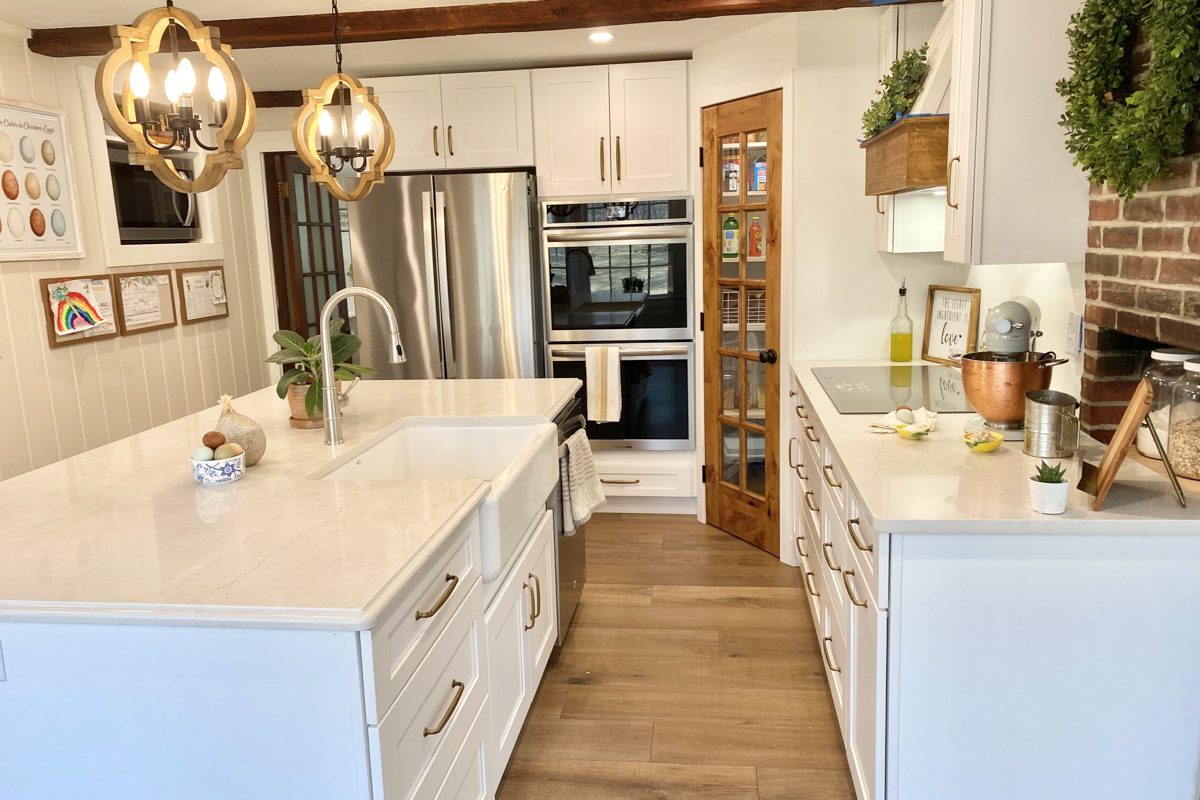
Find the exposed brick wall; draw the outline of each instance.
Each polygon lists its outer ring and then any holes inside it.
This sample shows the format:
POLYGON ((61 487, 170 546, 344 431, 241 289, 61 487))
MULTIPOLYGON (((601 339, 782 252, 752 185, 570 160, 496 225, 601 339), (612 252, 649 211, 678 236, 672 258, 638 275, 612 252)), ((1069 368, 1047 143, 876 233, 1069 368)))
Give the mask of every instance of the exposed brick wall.
POLYGON ((1145 366, 1146 353, 1159 343, 1200 351, 1200 189, 1196 156, 1175 160, 1170 174, 1145 186, 1132 200, 1123 200, 1106 187, 1092 187, 1086 263, 1085 343, 1082 423, 1095 437, 1108 441, 1145 366))

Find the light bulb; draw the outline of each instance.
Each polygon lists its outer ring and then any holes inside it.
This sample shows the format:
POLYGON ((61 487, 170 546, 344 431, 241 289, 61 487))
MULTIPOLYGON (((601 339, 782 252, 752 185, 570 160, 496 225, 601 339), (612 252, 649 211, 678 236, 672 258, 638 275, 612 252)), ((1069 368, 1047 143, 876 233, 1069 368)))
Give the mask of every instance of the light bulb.
POLYGON ((331 135, 333 127, 333 123, 332 118, 328 111, 323 109, 319 116, 319 131, 322 136, 327 137, 331 135))
POLYGON ((219 69, 214 66, 210 71, 208 81, 208 89, 210 97, 214 102, 220 102, 225 100, 227 95, 227 85, 225 80, 219 69))
POLYGON ((599 32, 595 32, 589 35, 590 40, 595 43, 607 43, 613 39, 613 33, 600 31, 599 32))
POLYGON ((175 70, 172 69, 168 72, 164 82, 164 87, 167 97, 172 104, 178 103, 180 93, 179 79, 175 70))
POLYGON ((355 124, 355 132, 359 138, 369 135, 371 130, 372 122, 369 112, 364 108, 357 117, 355 124))
POLYGON ((139 62, 135 62, 131 71, 129 79, 130 89, 135 98, 143 99, 148 96, 150 87, 149 76, 144 66, 139 62))
POLYGON ((195 87, 196 79, 195 73, 191 64, 187 56, 180 59, 178 70, 178 75, 179 87, 181 94, 191 95, 195 87))

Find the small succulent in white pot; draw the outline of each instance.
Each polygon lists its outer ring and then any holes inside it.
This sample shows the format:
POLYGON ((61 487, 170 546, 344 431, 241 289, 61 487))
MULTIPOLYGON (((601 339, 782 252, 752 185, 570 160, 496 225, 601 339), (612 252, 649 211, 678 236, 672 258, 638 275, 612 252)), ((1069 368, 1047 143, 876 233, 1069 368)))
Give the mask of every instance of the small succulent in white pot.
MULTIPOLYGON (((288 398, 293 404, 292 423, 294 427, 320 427, 323 402, 322 383, 322 360, 320 336, 314 336, 306 341, 296 332, 281 329, 273 335, 273 340, 283 348, 268 358, 268 362, 292 367, 285 370, 277 385, 277 393, 281 399, 288 398), (302 394, 304 418, 297 413, 298 394, 302 394)), ((344 321, 335 317, 331 322, 331 350, 337 380, 352 380, 357 376, 377 375, 377 369, 349 362, 361 346, 361 340, 353 334, 342 332, 344 321)))
POLYGON ((1065 477, 1065 469, 1060 463, 1052 466, 1043 460, 1034 476, 1030 478, 1030 494, 1033 510, 1039 513, 1053 515, 1065 513, 1070 486, 1065 477))

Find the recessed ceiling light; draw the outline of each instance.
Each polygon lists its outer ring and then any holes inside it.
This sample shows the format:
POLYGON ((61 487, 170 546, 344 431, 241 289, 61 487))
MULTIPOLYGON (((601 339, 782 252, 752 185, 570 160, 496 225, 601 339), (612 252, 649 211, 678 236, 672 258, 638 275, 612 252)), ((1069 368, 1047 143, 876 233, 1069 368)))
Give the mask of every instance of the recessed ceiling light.
POLYGON ((613 34, 609 32, 595 32, 590 34, 589 38, 592 42, 599 43, 607 43, 613 39, 613 34))

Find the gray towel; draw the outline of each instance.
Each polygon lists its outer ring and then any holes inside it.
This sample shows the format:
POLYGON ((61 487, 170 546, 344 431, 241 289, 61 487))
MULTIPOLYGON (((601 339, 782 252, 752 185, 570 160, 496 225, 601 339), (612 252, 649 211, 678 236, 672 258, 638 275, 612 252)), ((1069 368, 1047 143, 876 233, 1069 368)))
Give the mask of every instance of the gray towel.
POLYGON ((596 468, 590 444, 585 431, 581 429, 567 439, 566 443, 568 451, 568 478, 570 513, 575 525, 583 525, 588 521, 594 512, 605 505, 607 501, 596 468))

